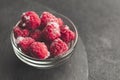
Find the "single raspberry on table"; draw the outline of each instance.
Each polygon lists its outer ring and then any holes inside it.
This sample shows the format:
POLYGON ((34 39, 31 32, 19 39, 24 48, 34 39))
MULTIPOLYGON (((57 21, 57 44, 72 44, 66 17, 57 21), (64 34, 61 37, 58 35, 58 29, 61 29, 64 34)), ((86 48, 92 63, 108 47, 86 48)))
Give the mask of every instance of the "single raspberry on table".
POLYGON ((16 38, 20 36, 25 37, 29 36, 29 32, 30 33, 28 29, 23 29, 17 26, 13 28, 13 30, 15 38, 16 38))
POLYGON ((30 37, 18 37, 16 41, 17 45, 19 46, 21 50, 27 54, 31 53, 29 51, 29 47, 35 40, 30 37))
POLYGON ((41 59, 45 59, 49 57, 50 56, 50 52, 48 50, 46 45, 42 42, 33 42, 30 46, 30 50, 32 53, 32 54, 41 59))
POLYGON ((52 22, 58 22, 58 20, 54 15, 49 12, 46 12, 46 11, 42 13, 41 16, 41 24, 43 29, 47 24, 47 23, 52 22))
POLYGON ((36 30, 30 33, 30 37, 36 40, 36 41, 40 41, 41 39, 41 31, 38 29, 36 29, 36 30))
POLYGON ((41 20, 37 14, 38 13, 36 13, 33 11, 26 11, 28 12, 24 12, 21 17, 22 23, 22 27, 27 27, 29 29, 34 30, 38 28, 39 28, 41 21, 41 20))
POLYGON ((68 50, 68 47, 66 43, 64 42, 59 38, 55 39, 51 44, 50 47, 50 51, 52 55, 57 56, 64 54, 64 52, 68 50))
POLYGON ((60 29, 58 24, 54 22, 49 22, 45 28, 43 29, 42 34, 43 38, 48 41, 52 41, 57 38, 60 37, 61 33, 60 35, 60 29))
POLYGON ((69 28, 66 24, 61 30, 61 38, 64 42, 68 43, 75 39, 75 33, 69 29, 69 28))

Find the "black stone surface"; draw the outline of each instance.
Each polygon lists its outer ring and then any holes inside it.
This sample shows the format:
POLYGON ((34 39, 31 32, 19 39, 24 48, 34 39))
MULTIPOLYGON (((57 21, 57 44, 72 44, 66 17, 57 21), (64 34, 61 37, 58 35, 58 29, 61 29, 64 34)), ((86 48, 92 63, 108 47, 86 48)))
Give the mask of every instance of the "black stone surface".
MULTIPOLYGON (((12 0, 14 1, 6 0, 1 0, 0 3, 0 39, 0 75, 0 80, 88 80, 88 70, 87 57, 86 53, 85 48, 81 39, 80 36, 76 47, 73 53, 74 53, 72 57, 70 58, 69 62, 66 63, 58 67, 52 69, 44 70, 37 69, 27 65, 20 61, 15 55, 12 48, 10 41, 10 35, 12 28, 17 22, 19 19, 22 12, 30 10, 34 10, 38 12, 40 8, 40 10, 45 10, 40 7, 42 7, 41 4, 48 3, 49 5, 49 1, 47 2, 46 0, 45 2, 25 0, 12 0)), ((58 6, 56 2, 53 7, 57 7, 58 6)), ((73 17, 74 19, 74 16, 70 16, 73 17)), ((64 8, 65 7, 61 8, 64 9, 64 8)), ((66 12, 66 10, 63 11, 66 12)), ((53 1, 55 2, 57 1, 53 1)))

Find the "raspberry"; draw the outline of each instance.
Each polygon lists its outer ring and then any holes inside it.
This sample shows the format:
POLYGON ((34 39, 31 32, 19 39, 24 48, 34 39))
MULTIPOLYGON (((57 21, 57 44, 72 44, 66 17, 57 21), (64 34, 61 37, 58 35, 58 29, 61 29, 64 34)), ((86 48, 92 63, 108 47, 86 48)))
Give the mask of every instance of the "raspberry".
POLYGON ((24 27, 28 27, 26 28, 34 30, 37 29, 40 25, 41 21, 38 15, 36 15, 38 14, 33 11, 29 11, 24 13, 23 13, 21 17, 22 22, 23 22, 22 26, 24 27))
POLYGON ((64 42, 68 43, 73 40, 75 39, 75 33, 69 29, 69 28, 66 24, 61 30, 61 38, 64 42))
POLYGON ((43 38, 48 41, 52 41, 57 38, 60 37, 61 34, 60 33, 59 25, 57 23, 53 22, 49 22, 45 28, 44 29, 42 33, 43 34, 43 38))
POLYGON ((64 52, 68 50, 68 48, 67 44, 60 39, 61 38, 58 38, 56 39, 52 42, 50 46, 50 50, 51 54, 55 55, 53 56, 58 56, 64 54, 64 52))
POLYGON ((30 49, 33 55, 35 55, 39 58, 41 59, 45 59, 49 57, 50 55, 49 51, 48 50, 46 45, 42 42, 34 42, 30 45, 30 49))
POLYGON ((27 37, 29 34, 29 30, 25 29, 21 29, 21 28, 17 26, 13 28, 13 30, 15 38, 20 37, 18 36, 27 37))
POLYGON ((18 37, 16 41, 16 42, 21 49, 21 50, 27 54, 29 53, 29 47, 35 40, 29 37, 18 37))
POLYGON ((41 22, 42 26, 40 27, 44 28, 47 24, 47 23, 52 22, 57 22, 58 21, 56 17, 52 14, 49 12, 43 12, 41 15, 41 22))
POLYGON ((30 37, 36 40, 36 41, 40 41, 41 39, 41 31, 38 29, 36 30, 32 32, 31 31, 30 37))

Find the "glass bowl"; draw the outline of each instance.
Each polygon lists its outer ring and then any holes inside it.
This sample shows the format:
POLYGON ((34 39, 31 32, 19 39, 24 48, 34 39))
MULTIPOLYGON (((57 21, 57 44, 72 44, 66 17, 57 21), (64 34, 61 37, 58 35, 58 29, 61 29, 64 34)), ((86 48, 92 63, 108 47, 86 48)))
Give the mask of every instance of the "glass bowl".
MULTIPOLYGON (((29 56, 24 53, 18 48, 16 44, 14 34, 12 30, 11 35, 10 37, 12 46, 15 53, 18 58, 23 62, 31 66, 41 69, 46 69, 55 67, 64 63, 69 60, 69 59, 73 53, 72 51, 73 51, 75 47, 78 40, 78 33, 76 27, 71 20, 63 15, 53 11, 48 11, 50 12, 56 16, 57 17, 58 17, 62 18, 65 24, 68 25, 71 30, 74 31, 76 36, 75 35, 75 40, 74 40, 70 43, 68 51, 64 52, 66 53, 58 57, 50 58, 43 60, 42 60, 35 58, 29 56)), ((40 13, 41 15, 41 12, 40 13)))

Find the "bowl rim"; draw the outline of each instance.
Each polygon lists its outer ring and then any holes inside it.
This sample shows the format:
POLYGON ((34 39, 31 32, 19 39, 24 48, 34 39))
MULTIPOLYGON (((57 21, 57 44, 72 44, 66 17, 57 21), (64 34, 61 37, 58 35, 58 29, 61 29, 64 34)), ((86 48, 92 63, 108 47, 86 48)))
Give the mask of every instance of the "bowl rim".
MULTIPOLYGON (((40 61, 42 62, 46 61, 44 62, 49 61, 54 61, 67 57, 69 55, 76 45, 78 40, 78 32, 76 27, 72 21, 67 17, 61 14, 54 11, 48 11, 52 13, 63 17, 70 22, 73 27, 75 31, 75 39, 72 46, 64 53, 67 53, 60 56, 57 56, 53 58, 49 58, 44 60, 32 57, 29 56, 25 54, 18 49, 16 44, 15 43, 14 38, 15 40, 13 30, 11 31, 10 38, 12 46, 16 49, 14 50, 17 50, 20 54, 28 59, 36 61, 40 61)), ((15 26, 19 24, 20 22, 19 20, 15 26)), ((68 26, 69 26, 69 25, 68 24, 68 26)), ((14 27, 13 26, 13 28, 14 28, 14 27)))

